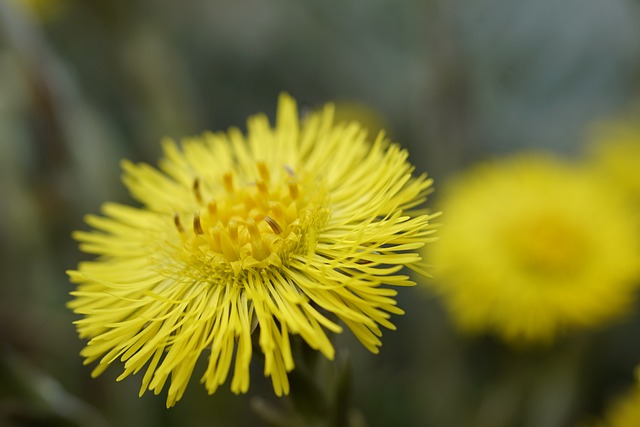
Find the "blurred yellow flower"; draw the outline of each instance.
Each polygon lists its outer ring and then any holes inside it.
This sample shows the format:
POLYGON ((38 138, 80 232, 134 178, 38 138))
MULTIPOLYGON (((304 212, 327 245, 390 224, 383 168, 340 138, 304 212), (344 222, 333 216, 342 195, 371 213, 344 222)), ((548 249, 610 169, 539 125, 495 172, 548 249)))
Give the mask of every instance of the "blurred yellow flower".
POLYGON ((445 214, 439 240, 427 249, 435 268, 435 287, 442 295, 456 323, 464 330, 475 332, 488 330, 511 342, 551 341, 563 328, 593 326, 624 312, 633 299, 638 269, 638 234, 634 222, 616 195, 588 172, 542 155, 530 155, 484 164, 459 177, 446 191, 440 207, 445 214))
POLYGON ((345 100, 335 103, 335 116, 334 121, 337 123, 355 121, 359 123, 372 134, 374 135, 388 128, 387 122, 383 115, 372 107, 366 104, 356 101, 345 100))
POLYGON ((592 134, 591 154, 590 159, 595 168, 603 175, 603 179, 610 181, 615 186, 626 192, 626 195, 636 208, 640 206, 640 126, 631 122, 620 121, 603 123, 595 127, 592 134))
POLYGON ((608 409, 603 420, 587 424, 584 426, 595 427, 636 427, 640 426, 640 389, 635 388, 624 395, 613 403, 608 409))
POLYGON ((417 209, 431 189, 431 180, 424 175, 415 178, 405 150, 385 140, 381 133, 372 145, 358 123, 334 125, 331 105, 299 122, 295 100, 282 94, 274 129, 263 114, 250 118, 246 137, 238 129, 183 140, 181 150, 173 141, 165 141, 160 171, 146 164, 123 162, 124 182, 141 208, 108 203, 103 206, 104 216, 87 216, 86 221, 95 231, 74 233, 83 251, 100 256, 94 261, 84 262, 68 274, 78 287, 69 306, 84 317, 76 322, 80 337, 91 339, 81 353, 87 363, 99 360, 93 376, 98 375, 119 358, 125 364, 121 379, 146 367, 140 394, 149 389, 159 393, 170 376, 167 407, 181 398, 200 354, 206 352, 209 362, 201 380, 211 394, 225 381, 233 364, 232 392, 246 392, 249 386, 249 367, 252 356, 252 332, 257 329, 259 347, 265 358, 264 374, 270 377, 277 396, 289 392, 287 373, 294 368, 289 336, 294 333, 331 360, 335 350, 325 331, 341 333, 340 319, 372 353, 378 352, 382 326, 394 330, 389 314, 402 314, 394 298, 396 291, 381 285, 406 286, 414 283, 400 271, 404 266, 422 270, 419 252, 431 233, 430 216, 417 209))
POLYGON ((62 0, 9 0, 9 3, 16 7, 22 8, 32 16, 41 21, 46 21, 54 18, 67 4, 62 0))

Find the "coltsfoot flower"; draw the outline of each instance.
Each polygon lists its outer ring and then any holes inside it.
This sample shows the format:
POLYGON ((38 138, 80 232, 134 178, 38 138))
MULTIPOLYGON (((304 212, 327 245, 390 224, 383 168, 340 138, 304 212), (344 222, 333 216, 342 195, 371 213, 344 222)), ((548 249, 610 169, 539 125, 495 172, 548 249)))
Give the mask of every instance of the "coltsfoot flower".
POLYGON ((590 172, 543 155, 530 155, 484 164, 461 176, 445 190, 440 208, 446 213, 446 220, 439 231, 440 240, 426 249, 435 268, 433 285, 442 296, 454 320, 461 329, 474 332, 485 331, 493 332, 510 342, 549 342, 563 329, 595 326, 624 312, 633 300, 638 278, 638 232, 633 218, 613 189, 603 184, 590 172))
POLYGON ((22 8, 36 19, 40 21, 47 21, 53 19, 60 14, 67 5, 65 1, 61 0, 10 0, 9 5, 13 7, 18 7, 22 8))
POLYGON ((606 412, 604 419, 591 423, 586 423, 582 425, 585 427, 635 427, 640 426, 640 389, 635 388, 619 398, 610 406, 606 412))
POLYGON ((635 121, 627 121, 621 120, 602 123, 595 127, 592 133, 592 142, 589 159, 594 168, 602 174, 602 178, 617 188, 624 191, 630 203, 637 209, 640 205, 640 147, 640 128, 635 121))
POLYGON ((172 406, 183 394, 198 359, 205 354, 209 362, 201 379, 209 393, 214 393, 232 371, 231 390, 236 393, 248 391, 253 334, 265 359, 264 374, 271 378, 276 395, 289 393, 287 373, 295 368, 289 338, 294 333, 331 360, 335 350, 326 332, 340 333, 345 324, 370 352, 378 352, 382 326, 394 330, 389 314, 402 314, 394 299, 396 290, 383 285, 408 286, 414 283, 400 271, 404 266, 422 271, 419 250, 431 236, 430 215, 418 209, 432 188, 426 175, 415 177, 406 152, 380 134, 372 144, 358 124, 334 124, 331 104, 300 122, 294 99, 282 94, 274 128, 263 114, 250 118, 246 137, 238 129, 183 140, 181 146, 166 140, 159 170, 147 165, 123 161, 124 183, 141 208, 106 202, 103 216, 87 215, 86 222, 96 230, 74 232, 82 250, 99 256, 96 260, 82 263, 68 275, 78 285, 68 306, 83 317, 76 322, 80 337, 90 339, 81 353, 87 363, 98 361, 94 377, 118 360, 125 363, 119 380, 146 368, 139 394, 149 389, 158 394, 170 377, 167 406, 172 406))

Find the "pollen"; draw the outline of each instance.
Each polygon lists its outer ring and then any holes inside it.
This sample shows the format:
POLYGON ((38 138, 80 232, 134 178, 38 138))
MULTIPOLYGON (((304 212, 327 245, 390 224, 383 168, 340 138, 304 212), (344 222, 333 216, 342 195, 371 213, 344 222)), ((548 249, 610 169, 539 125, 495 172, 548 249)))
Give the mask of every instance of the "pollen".
POLYGON ((219 188, 214 197, 207 198, 202 179, 195 177, 192 187, 196 201, 201 207, 186 220, 193 222, 192 230, 186 230, 179 215, 174 216, 175 229, 184 243, 181 249, 187 256, 199 258, 204 268, 230 272, 237 276, 246 271, 286 264, 291 253, 306 253, 308 244, 313 244, 309 237, 317 234, 310 229, 316 228, 326 220, 327 213, 321 191, 317 183, 311 186, 300 181, 290 167, 283 166, 274 171, 263 161, 256 161, 257 176, 251 181, 245 182, 236 171, 224 173, 218 183, 212 182, 211 188, 219 188))

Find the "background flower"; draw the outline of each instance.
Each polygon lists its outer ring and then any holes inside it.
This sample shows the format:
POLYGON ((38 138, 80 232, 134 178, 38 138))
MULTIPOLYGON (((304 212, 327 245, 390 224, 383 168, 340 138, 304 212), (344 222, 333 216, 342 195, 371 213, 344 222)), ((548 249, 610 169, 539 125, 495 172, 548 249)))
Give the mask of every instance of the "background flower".
POLYGON ((634 388, 616 399, 607 409, 603 419, 589 424, 585 423, 584 426, 597 427, 634 427, 640 425, 640 389, 634 388))
POLYGON ((54 19, 59 14, 63 11, 67 4, 66 0, 8 0, 8 2, 12 3, 12 7, 18 9, 18 8, 31 15, 38 20, 46 21, 54 19))
POLYGON ((638 165, 640 161, 640 128, 634 118, 634 114, 628 118, 602 122, 594 125, 591 134, 591 143, 589 155, 589 161, 598 172, 602 174, 601 178, 623 193, 633 208, 637 209, 640 205, 640 169, 638 165))
POLYGON ((448 214, 442 228, 441 240, 427 251, 436 269, 436 289, 440 292, 456 323, 463 329, 473 331, 489 330, 512 342, 529 341, 549 341, 566 328, 595 326, 626 311, 633 303, 638 271, 638 251, 637 226, 618 193, 598 182, 596 175, 549 157, 538 155, 524 156, 486 163, 462 175, 445 191, 440 207, 448 214))

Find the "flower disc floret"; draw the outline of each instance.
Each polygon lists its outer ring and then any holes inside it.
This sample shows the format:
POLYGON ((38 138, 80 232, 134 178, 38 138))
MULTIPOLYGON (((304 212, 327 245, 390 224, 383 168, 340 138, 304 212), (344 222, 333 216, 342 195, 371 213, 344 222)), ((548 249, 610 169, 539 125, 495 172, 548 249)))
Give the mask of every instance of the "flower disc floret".
POLYGON ((200 266, 202 270, 196 273, 216 281, 233 276, 240 276, 249 270, 257 270, 279 267, 288 263, 291 254, 307 252, 309 243, 308 236, 315 236, 327 220, 326 195, 320 182, 310 183, 297 177, 294 171, 285 165, 272 173, 263 161, 256 162, 257 177, 240 177, 234 172, 223 173, 220 186, 205 189, 200 178, 194 179, 193 190, 198 207, 195 213, 175 213, 174 220, 176 231, 180 236, 180 245, 169 245, 167 258, 179 260, 182 265, 200 266))

